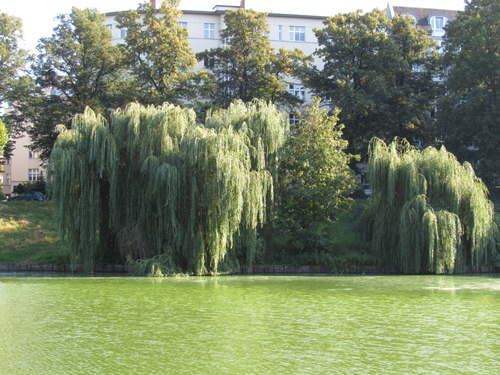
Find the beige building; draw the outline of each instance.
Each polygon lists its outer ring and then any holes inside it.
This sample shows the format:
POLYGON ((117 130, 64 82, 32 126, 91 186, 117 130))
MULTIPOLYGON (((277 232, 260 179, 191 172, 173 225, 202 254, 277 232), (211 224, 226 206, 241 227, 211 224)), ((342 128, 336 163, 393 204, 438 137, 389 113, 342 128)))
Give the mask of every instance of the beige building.
POLYGON ((5 161, 3 167, 4 171, 3 176, 3 193, 7 195, 12 194, 12 191, 15 186, 21 183, 40 180, 45 175, 46 171, 41 165, 41 159, 39 159, 38 154, 30 149, 31 139, 26 135, 16 140, 16 147, 14 150, 11 158, 5 161))

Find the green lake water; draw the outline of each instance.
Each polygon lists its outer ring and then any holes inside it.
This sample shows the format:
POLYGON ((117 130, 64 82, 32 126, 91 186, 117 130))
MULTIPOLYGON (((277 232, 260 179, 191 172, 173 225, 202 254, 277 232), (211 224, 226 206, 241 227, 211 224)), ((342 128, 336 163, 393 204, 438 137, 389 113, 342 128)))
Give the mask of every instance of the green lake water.
POLYGON ((247 276, 171 278, 166 279, 114 277, 101 278, 81 277, 5 277, 0 275, 0 374, 300 374, 500 374, 500 279, 496 276, 345 276, 341 277, 277 276, 247 276))

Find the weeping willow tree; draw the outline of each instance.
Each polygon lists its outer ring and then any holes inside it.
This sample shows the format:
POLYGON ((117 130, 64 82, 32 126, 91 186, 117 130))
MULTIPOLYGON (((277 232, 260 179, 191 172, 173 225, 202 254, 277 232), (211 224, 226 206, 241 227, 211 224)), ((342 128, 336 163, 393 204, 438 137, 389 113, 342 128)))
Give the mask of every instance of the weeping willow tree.
POLYGON ((58 226, 63 245, 69 250, 74 264, 81 264, 88 270, 97 262, 103 262, 120 256, 132 259, 162 259, 162 262, 196 274, 217 273, 222 261, 237 267, 242 254, 248 267, 252 266, 255 255, 257 227, 265 221, 267 208, 273 197, 273 177, 276 173, 281 150, 288 134, 288 117, 272 105, 257 101, 247 104, 236 101, 228 109, 207 114, 206 126, 196 124, 194 111, 169 105, 144 107, 133 103, 124 109, 114 111, 109 125, 105 120, 88 109, 81 115, 75 117, 71 131, 62 128, 52 154, 49 175, 58 204, 58 226))
POLYGON ((371 243, 374 254, 387 262, 388 269, 403 273, 451 273, 464 272, 465 266, 476 267, 486 264, 495 247, 495 239, 496 227, 493 221, 493 203, 487 199, 488 192, 484 184, 475 174, 469 163, 460 164, 453 155, 442 146, 440 150, 430 147, 420 151, 411 146, 404 140, 395 140, 389 145, 375 138, 370 142, 369 157, 369 180, 373 193, 371 203, 365 214, 367 236, 371 243))

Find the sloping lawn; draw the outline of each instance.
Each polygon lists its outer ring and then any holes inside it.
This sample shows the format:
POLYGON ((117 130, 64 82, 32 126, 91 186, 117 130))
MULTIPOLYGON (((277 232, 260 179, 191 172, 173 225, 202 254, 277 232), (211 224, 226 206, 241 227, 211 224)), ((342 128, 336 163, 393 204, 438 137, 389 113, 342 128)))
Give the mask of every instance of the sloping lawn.
POLYGON ((58 247, 58 239, 54 225, 54 211, 52 202, 44 202, 29 201, 25 202, 0 202, 0 264, 10 263, 25 264, 56 264, 61 263, 65 260, 58 247))

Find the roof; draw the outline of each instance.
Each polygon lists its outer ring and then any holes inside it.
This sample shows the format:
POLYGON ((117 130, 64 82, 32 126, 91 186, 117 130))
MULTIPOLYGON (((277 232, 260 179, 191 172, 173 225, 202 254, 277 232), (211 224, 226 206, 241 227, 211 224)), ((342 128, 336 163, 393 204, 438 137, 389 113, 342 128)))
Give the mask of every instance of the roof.
POLYGON ((425 30, 430 31, 431 27, 429 23, 428 17, 432 15, 446 16, 451 21, 455 20, 457 16, 459 11, 455 10, 425 8, 409 7, 393 6, 394 12, 395 14, 400 15, 406 13, 414 14, 417 18, 417 27, 425 30))
MULTIPOLYGON (((321 20, 329 18, 325 16, 307 15, 290 14, 280 13, 267 13, 267 17, 278 17, 297 18, 316 19, 321 20)), ((221 14, 225 13, 231 9, 217 9, 212 11, 192 10, 181 10, 183 14, 197 14, 214 15, 221 14)), ((122 11, 107 12, 105 16, 115 16, 123 12, 127 12, 128 10, 122 11)), ((141 13, 144 11, 140 10, 137 12, 141 13)), ((236 9, 240 7, 232 7, 236 9)))

